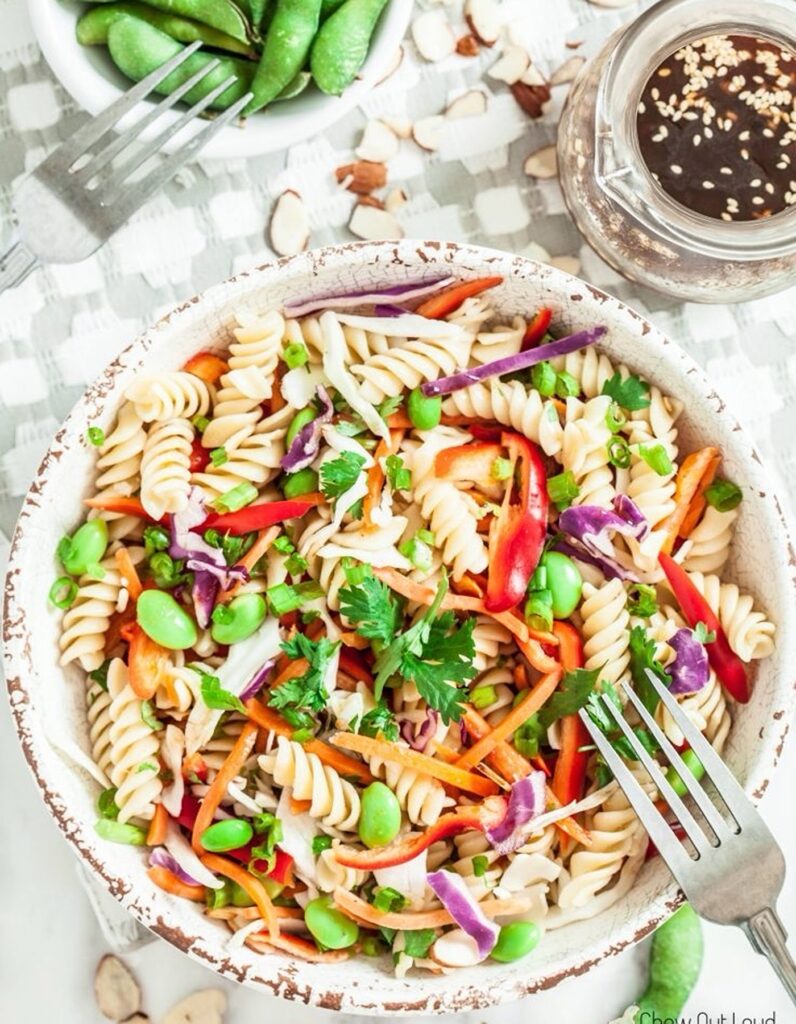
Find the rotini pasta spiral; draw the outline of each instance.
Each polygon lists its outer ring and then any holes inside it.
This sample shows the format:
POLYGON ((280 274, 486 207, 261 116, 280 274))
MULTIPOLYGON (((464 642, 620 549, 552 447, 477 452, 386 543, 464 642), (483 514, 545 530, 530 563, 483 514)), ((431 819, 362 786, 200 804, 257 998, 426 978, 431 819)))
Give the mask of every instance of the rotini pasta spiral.
POLYGON ((565 471, 571 471, 579 488, 579 492, 572 503, 609 507, 615 495, 614 476, 609 461, 608 444, 611 439, 611 432, 606 423, 606 416, 612 400, 607 396, 599 396, 588 401, 578 408, 578 418, 571 418, 575 402, 568 402, 568 421, 564 426, 560 457, 565 471))
POLYGON ((125 397, 134 404, 136 413, 144 423, 163 423, 176 419, 184 419, 188 420, 197 415, 204 415, 210 407, 211 397, 208 386, 201 378, 184 371, 173 371, 136 379, 127 389, 125 397))
POLYGON ((80 578, 78 590, 74 603, 63 615, 59 644, 61 651, 60 665, 66 665, 77 660, 85 671, 90 672, 100 667, 105 657, 105 643, 111 617, 116 610, 122 589, 122 581, 113 558, 107 558, 100 564, 104 574, 100 580, 86 575, 80 578))
MULTIPOLYGON (((711 669, 709 681, 696 693, 681 695, 676 698, 682 709, 697 729, 703 734, 720 754, 732 724, 723 690, 714 673, 711 669)), ((683 734, 664 705, 660 704, 656 711, 656 719, 668 738, 675 746, 680 747, 685 741, 683 734)))
POLYGON ((183 419, 175 419, 157 426, 147 436, 141 467, 141 501, 148 514, 155 519, 160 519, 167 513, 175 513, 183 510, 187 504, 190 486, 190 470, 191 450, 194 434, 190 423, 183 419))
POLYGON ((494 379, 488 383, 477 383, 454 392, 446 399, 443 407, 446 414, 463 416, 474 420, 481 419, 494 420, 517 431, 538 444, 547 455, 559 455, 563 441, 563 431, 556 406, 550 400, 543 400, 536 389, 528 391, 520 381, 503 381, 494 379))
POLYGON ((154 813, 154 805, 162 789, 162 783, 159 777, 159 741, 157 735, 144 721, 142 715, 142 701, 137 698, 130 685, 126 665, 119 659, 114 659, 108 669, 108 690, 111 700, 108 712, 112 721, 109 732, 110 748, 110 778, 117 790, 115 801, 119 808, 118 820, 123 823, 133 819, 150 820, 154 813))
POLYGON ((367 872, 345 867, 336 860, 335 851, 340 849, 343 845, 339 839, 333 839, 331 848, 322 851, 317 860, 315 879, 319 889, 323 892, 332 892, 340 886, 350 892, 364 883, 367 876, 367 872))
POLYGON ((405 529, 407 521, 404 516, 394 516, 387 526, 379 529, 367 530, 355 524, 332 535, 316 552, 320 565, 317 577, 326 594, 327 603, 334 611, 339 608, 339 590, 347 584, 343 562, 347 558, 377 567, 391 567, 406 570, 412 567, 410 562, 397 551, 397 545, 405 529))
POLYGON ((773 652, 775 626, 764 614, 754 608, 754 599, 750 595, 742 594, 735 583, 723 583, 716 574, 704 575, 700 572, 693 572, 688 575, 719 619, 732 649, 745 662, 766 657, 773 652))
POLYGON ((364 400, 375 405, 390 397, 394 397, 418 387, 422 382, 452 373, 459 366, 467 364, 473 337, 463 332, 459 336, 434 339, 414 339, 398 347, 394 346, 385 352, 375 354, 363 362, 352 365, 351 369, 361 383, 361 394, 364 400))
MULTIPOLYGON (((383 334, 344 324, 341 325, 346 347, 345 363, 363 363, 373 355, 385 353, 391 346, 390 340, 383 334)), ((325 348, 323 333, 317 316, 307 316, 299 320, 293 319, 286 321, 285 336, 289 343, 303 343, 308 351, 311 363, 317 364, 322 361, 325 348)), ((392 339, 392 345, 404 344, 406 339, 392 339)))
POLYGON ((485 836, 478 832, 463 832, 453 838, 458 858, 451 863, 454 871, 466 880, 468 888, 475 899, 479 901, 485 898, 498 884, 504 869, 498 863, 500 859, 485 836), (474 857, 486 858, 486 868, 479 875, 475 874, 474 857))
POLYGON ((581 611, 583 622, 585 668, 590 670, 600 668, 600 680, 615 683, 624 678, 629 664, 629 614, 627 610, 627 593, 620 580, 614 579, 598 587, 584 582, 581 611))
MULTIPOLYGON (((660 474, 642 458, 638 451, 631 448, 631 458, 630 477, 627 492, 644 515, 652 529, 663 521, 674 510, 675 474, 674 468, 668 473, 660 474)), ((631 446, 660 444, 669 456, 674 467, 677 457, 677 431, 674 426, 677 410, 662 395, 658 388, 654 387, 650 389, 650 407, 640 412, 645 417, 631 420, 629 424, 630 431, 628 440, 631 446)), ((649 550, 653 559, 657 557, 659 545, 655 546, 656 537, 650 537, 646 545, 642 541, 641 552, 649 550)))
POLYGON ((311 801, 308 811, 311 817, 318 818, 324 825, 344 831, 356 830, 360 813, 360 800, 356 787, 344 779, 331 767, 323 764, 316 754, 309 753, 298 743, 279 736, 276 752, 260 756, 259 761, 260 768, 273 777, 276 784, 283 787, 292 787, 293 797, 298 800, 311 801))
POLYGON ((721 571, 729 556, 729 550, 732 539, 733 525, 738 514, 737 509, 721 512, 709 505, 701 520, 691 533, 684 545, 688 545, 686 553, 681 563, 688 572, 715 573, 721 571))
POLYGON ((488 330, 479 332, 471 351, 471 358, 473 362, 481 364, 514 355, 520 351, 526 328, 525 320, 518 316, 513 319, 511 325, 495 325, 488 330))
POLYGON ((241 440, 222 465, 208 465, 204 471, 194 473, 191 477, 191 483, 198 486, 212 499, 240 484, 248 482, 257 486, 263 485, 280 472, 280 461, 285 452, 284 441, 288 426, 295 413, 288 405, 278 412, 257 423, 253 433, 241 440))
POLYGON ((479 674, 493 666, 501 651, 501 647, 510 643, 512 638, 508 629, 490 616, 478 615, 473 631, 473 640, 475 651, 474 665, 479 674))
POLYGON ((111 765, 111 742, 109 733, 112 722, 109 712, 112 697, 97 682, 91 681, 86 690, 87 708, 87 716, 89 727, 89 736, 92 757, 96 765, 107 775, 111 765))
POLYGON ((369 763, 370 770, 375 777, 382 779, 395 794, 401 807, 405 810, 410 821, 419 825, 433 825, 450 801, 440 783, 431 777, 403 767, 395 762, 388 762, 378 758, 370 758, 369 763))
MULTIPOLYGON (((146 439, 146 432, 133 404, 126 401, 122 406, 113 429, 101 447, 97 464, 98 476, 95 483, 97 496, 103 497, 109 494, 132 495, 139 489, 141 462, 146 439)), ((129 535, 139 527, 139 521, 134 517, 104 511, 95 513, 109 523, 109 535, 112 540, 121 539, 129 535)))

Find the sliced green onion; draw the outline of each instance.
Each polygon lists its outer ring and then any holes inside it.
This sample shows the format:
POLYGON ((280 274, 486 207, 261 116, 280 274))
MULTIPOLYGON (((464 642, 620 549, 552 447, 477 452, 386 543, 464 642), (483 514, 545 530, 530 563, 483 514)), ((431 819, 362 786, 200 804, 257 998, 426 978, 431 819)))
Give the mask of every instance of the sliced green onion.
MULTIPOLYGON (((277 617, 299 609, 306 602, 323 596, 323 588, 315 581, 307 581, 309 582, 292 585, 285 583, 277 584, 267 590, 266 595, 273 614, 277 617)), ((215 619, 215 609, 212 617, 215 619)), ((217 609, 224 606, 217 606, 217 609)))
POLYGON ((414 567, 424 572, 428 571, 432 568, 433 560, 433 552, 429 546, 416 536, 399 545, 398 551, 411 562, 414 567))
POLYGON ((309 356, 306 348, 301 342, 295 342, 287 345, 283 351, 283 359, 290 370, 304 365, 308 362, 309 356))
POLYGON ((229 513, 237 511, 253 502, 258 496, 257 488, 249 482, 242 482, 220 496, 212 502, 215 509, 221 513, 229 513))
POLYGON ((720 512, 724 513, 734 509, 741 503, 743 496, 741 488, 731 481, 717 479, 706 488, 704 496, 708 504, 720 512))
POLYGON ((547 589, 548 575, 546 566, 540 564, 534 571, 528 586, 528 591, 530 592, 547 589))
POLYGON ((96 804, 97 811, 101 818, 111 820, 117 820, 120 809, 115 800, 117 792, 117 787, 111 787, 103 790, 99 795, 96 804))
POLYGON ((295 742, 301 744, 308 742, 315 737, 312 729, 308 727, 305 727, 294 730, 290 738, 295 742))
POLYGON ((164 551, 170 546, 170 536, 168 530, 160 526, 146 526, 143 532, 143 537, 146 555, 149 556, 155 552, 164 551))
POLYGON ((152 705, 149 700, 141 700, 140 715, 142 721, 147 727, 153 731, 157 731, 160 727, 160 723, 156 716, 152 705))
POLYGON ((608 457, 609 463, 619 468, 628 468, 631 463, 631 454, 629 446, 626 440, 619 436, 613 436, 607 445, 608 457))
POLYGON ((356 564, 349 558, 345 558, 342 562, 347 582, 351 586, 359 586, 372 572, 370 566, 362 563, 356 564))
POLYGON ((228 460, 228 454, 225 447, 221 446, 210 451, 210 459, 214 467, 219 467, 225 464, 228 460))
POLYGON ((330 836, 326 835, 318 835, 313 838, 312 843, 312 853, 317 856, 324 851, 331 848, 332 844, 332 840, 330 836))
POLYGON ((547 479, 547 487, 549 498, 561 512, 571 505, 572 501, 579 495, 580 491, 572 471, 568 470, 547 479))
POLYGON ((556 382, 557 375, 549 361, 543 361, 533 366, 531 370, 531 384, 538 391, 542 397, 552 397, 555 392, 556 382))
POLYGON ((138 846, 146 846, 147 830, 141 827, 108 819, 100 819, 94 824, 95 831, 101 838, 115 843, 138 846))
POLYGON ((552 591, 548 589, 532 591, 526 602, 524 612, 525 619, 530 628, 538 630, 550 630, 553 622, 553 600, 552 591))
POLYGON ((212 910, 220 909, 230 904, 231 898, 231 887, 229 880, 225 880, 224 885, 219 889, 206 888, 205 899, 207 907, 212 910))
POLYGON ((488 685, 483 685, 471 690, 469 695, 470 701, 476 709, 481 710, 489 706, 497 700, 497 692, 494 686, 488 685))
POLYGON ((210 422, 209 418, 203 415, 196 415, 191 420, 192 425, 199 433, 203 433, 206 429, 210 422))
POLYGON ((512 463, 509 459, 498 457, 492 462, 491 473, 492 478, 498 481, 503 481, 508 479, 512 474, 512 463))
POLYGON ((87 436, 88 441, 93 445, 98 447, 103 445, 105 441, 105 436, 104 432, 101 428, 94 426, 88 428, 87 436))
POLYGON ((472 859, 473 875, 476 877, 483 877, 486 873, 489 863, 488 858, 484 855, 474 855, 472 859))
POLYGON ((185 577, 183 570, 184 563, 180 561, 175 561, 164 551, 159 551, 152 555, 149 561, 149 567, 154 581, 160 589, 170 589, 185 581, 185 577))
POLYGON ((659 443, 652 445, 646 445, 642 444, 638 445, 638 454, 653 470, 657 475, 664 476, 673 473, 674 468, 670 457, 663 445, 659 443))
POLYGON ((538 755, 542 738, 546 731, 539 721, 538 712, 528 718, 516 731, 514 735, 513 744, 518 751, 525 757, 533 757, 538 755))
POLYGON ((271 546, 280 553, 289 554, 296 550, 295 546, 286 534, 280 534, 274 541, 271 546))
POLYGON ((60 609, 67 609, 71 607, 78 593, 78 585, 74 580, 67 576, 62 576, 55 581, 50 589, 48 597, 50 602, 56 607, 60 609))
POLYGON ((399 892, 391 887, 378 887, 373 894, 372 905, 377 909, 384 912, 394 912, 399 911, 405 907, 407 903, 407 899, 399 892))
POLYGON ((299 576, 305 572, 308 568, 308 560, 296 552, 290 554, 285 563, 285 566, 288 572, 292 577, 299 576))
POLYGON ((611 432, 615 433, 621 429, 627 422, 627 416, 623 409, 616 402, 612 402, 608 409, 605 419, 606 425, 611 432))
POLYGON ((435 545, 435 536, 432 531, 424 528, 422 528, 417 531, 416 536, 418 539, 430 545, 435 545))
POLYGON ((576 378, 571 374, 565 371, 563 371, 557 374, 555 384, 555 393, 559 398, 564 399, 578 395, 580 391, 580 385, 576 378))

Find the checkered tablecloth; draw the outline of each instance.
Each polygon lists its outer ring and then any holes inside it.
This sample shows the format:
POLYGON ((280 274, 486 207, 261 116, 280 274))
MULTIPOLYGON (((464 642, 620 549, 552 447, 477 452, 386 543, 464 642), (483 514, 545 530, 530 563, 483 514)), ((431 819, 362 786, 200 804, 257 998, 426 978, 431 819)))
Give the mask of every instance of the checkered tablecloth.
MULTIPOLYGON (((239 270, 271 259, 266 230, 274 199, 288 186, 300 192, 309 206, 313 246, 352 238, 347 226, 355 198, 336 184, 333 169, 349 162, 366 120, 380 116, 423 117, 441 112, 450 100, 475 83, 488 94, 488 110, 476 129, 463 119, 437 152, 429 155, 407 140, 389 166, 390 186, 401 185, 410 198, 397 215, 406 236, 469 241, 546 259, 568 257, 583 277, 634 305, 696 357, 753 434, 773 471, 789 484, 796 466, 796 352, 796 290, 743 305, 704 306, 672 302, 623 281, 580 242, 555 181, 533 181, 522 172, 527 154, 555 140, 557 121, 567 86, 558 87, 543 119, 529 121, 503 85, 483 76, 497 55, 489 50, 473 60, 455 56, 440 64, 425 64, 407 40, 402 66, 357 109, 325 134, 278 154, 245 161, 203 162, 189 167, 91 259, 79 265, 39 269, 18 289, 0 296, 0 547, 6 548, 20 501, 52 434, 87 382, 146 324, 182 299, 239 270)), ((14 180, 74 130, 84 117, 51 74, 36 45, 23 0, 0 0, 0 208, 6 235, 11 231, 11 187, 14 180)), ((582 41, 586 53, 642 5, 609 11, 579 0, 503 0, 513 36, 524 43, 542 70, 549 73, 573 53, 564 42, 582 41)), ((460 0, 445 7, 462 31, 460 0)))

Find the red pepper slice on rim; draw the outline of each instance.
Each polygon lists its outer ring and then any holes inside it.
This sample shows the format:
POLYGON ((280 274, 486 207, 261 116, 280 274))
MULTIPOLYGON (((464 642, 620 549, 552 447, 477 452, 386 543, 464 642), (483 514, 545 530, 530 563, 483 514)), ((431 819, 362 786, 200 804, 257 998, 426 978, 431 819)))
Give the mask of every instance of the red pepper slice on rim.
POLYGON ((275 501, 251 505, 234 512, 222 514, 212 513, 200 527, 203 531, 212 528, 237 536, 251 532, 261 530, 290 519, 301 517, 318 504, 322 496, 315 495, 299 499, 275 501))
POLYGON ((552 310, 548 307, 541 307, 528 324, 522 340, 521 351, 524 351, 541 341, 547 332, 552 319, 552 310))

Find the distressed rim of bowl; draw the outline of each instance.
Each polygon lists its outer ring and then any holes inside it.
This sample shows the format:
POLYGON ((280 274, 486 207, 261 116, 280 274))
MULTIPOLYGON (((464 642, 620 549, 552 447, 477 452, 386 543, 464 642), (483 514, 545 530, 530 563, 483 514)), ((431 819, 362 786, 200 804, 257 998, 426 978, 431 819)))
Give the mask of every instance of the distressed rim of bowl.
MULTIPOLYGON (((47 486, 49 461, 70 453, 69 434, 85 408, 106 400, 114 389, 117 376, 127 370, 127 356, 145 356, 159 329, 202 305, 214 306, 216 294, 249 279, 305 262, 308 275, 327 261, 353 253, 383 265, 389 261, 377 258, 391 255, 393 264, 427 263, 426 250, 436 258, 442 253, 467 258, 483 267, 498 263, 505 277, 517 272, 544 274, 553 289, 582 300, 584 292, 640 326, 643 338, 695 380, 707 399, 716 402, 716 414, 723 418, 745 450, 744 457, 764 468, 754 445, 711 384, 701 367, 683 350, 635 310, 609 294, 552 266, 489 248, 465 244, 407 239, 400 242, 356 242, 329 246, 267 263, 233 276, 174 307, 123 349, 81 396, 54 437, 25 498, 13 537, 5 585, 3 632, 7 695, 23 754, 50 814, 77 854, 91 866, 108 892, 144 926, 192 958, 223 976, 284 999, 320 1008, 354 1013, 427 1014, 476 1011, 552 988, 564 980, 580 976, 610 957, 614 957, 651 933, 685 899, 672 879, 658 904, 624 925, 619 941, 598 940, 588 956, 578 963, 526 981, 519 977, 504 977, 478 985, 465 983, 444 1001, 427 994, 417 1001, 392 1002, 362 988, 353 994, 347 988, 319 990, 296 979, 296 965, 304 969, 313 965, 274 957, 261 976, 242 975, 237 968, 198 939, 169 924, 166 915, 138 899, 139 894, 123 877, 114 876, 85 843, 85 829, 58 804, 61 797, 40 772, 35 748, 46 741, 22 679, 31 658, 30 637, 13 627, 25 613, 16 600, 15 581, 26 569, 18 560, 27 520, 37 514, 40 495, 47 486)), ((784 682, 777 688, 785 706, 772 708, 762 732, 757 758, 752 765, 745 789, 756 804, 762 799, 781 755, 796 702, 796 674, 788 689, 784 682)), ((771 505, 780 526, 796 608, 796 557, 782 505, 775 491, 769 487, 763 499, 771 505)))

